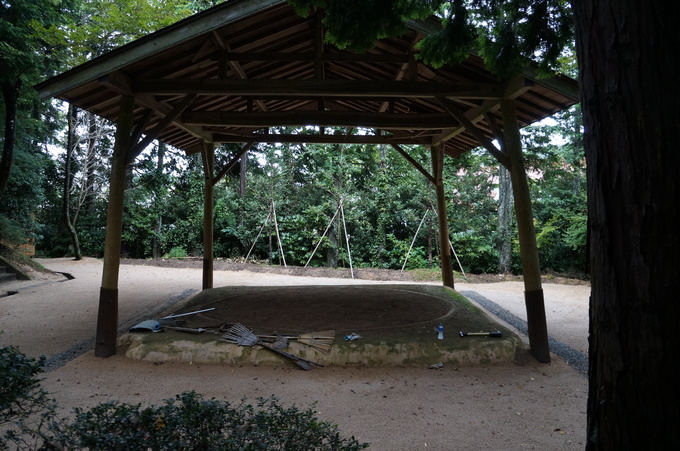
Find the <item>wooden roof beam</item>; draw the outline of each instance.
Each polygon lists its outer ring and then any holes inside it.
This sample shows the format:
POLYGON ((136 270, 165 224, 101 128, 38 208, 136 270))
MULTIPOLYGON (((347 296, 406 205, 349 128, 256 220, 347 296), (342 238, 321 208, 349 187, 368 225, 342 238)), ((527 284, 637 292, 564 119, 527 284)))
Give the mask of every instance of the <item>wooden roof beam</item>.
POLYGON ((431 141, 428 137, 422 138, 400 137, 392 135, 331 135, 327 134, 323 135, 315 134, 262 134, 258 133, 248 134, 224 134, 214 133, 214 141, 217 143, 241 143, 245 142, 262 143, 286 143, 299 144, 310 143, 333 144, 376 144, 429 145, 431 141))
POLYGON ((434 185, 436 184, 435 178, 426 170, 412 157, 403 149, 397 144, 391 143, 392 147, 401 155, 416 169, 424 175, 428 181, 434 185))
POLYGON ((213 186, 217 184, 235 165, 245 154, 254 144, 254 142, 248 142, 240 149, 236 156, 235 155, 232 159, 212 180, 213 186))
POLYGON ((452 116, 459 120, 466 130, 476 138, 482 146, 486 148, 488 152, 492 155, 505 167, 510 171, 510 161, 507 155, 495 146, 491 140, 471 121, 466 117, 465 113, 456 106, 454 102, 444 98, 436 98, 452 116))
MULTIPOLYGON (((227 52, 226 56, 231 60, 242 62, 314 62, 317 58, 316 52, 284 52, 279 53, 265 52, 233 52, 227 52)), ((409 55, 399 55, 376 53, 365 53, 361 54, 347 53, 325 53, 320 57, 323 62, 358 62, 381 63, 396 63, 394 64, 409 63, 409 55)))
POLYGON ((153 130, 145 134, 145 137, 132 147, 128 153, 126 159, 126 163, 129 164, 155 139, 157 139, 160 134, 191 104, 196 97, 196 95, 188 95, 164 117, 156 125, 153 130))
MULTIPOLYGON (((237 75, 240 79, 245 80, 249 78, 247 74, 239 62, 231 59, 227 57, 226 62, 237 75)), ((228 53, 231 49, 227 41, 223 39, 221 35, 214 30, 213 29, 212 35, 215 41, 222 50, 228 53)), ((264 111, 268 110, 266 106, 263 101, 259 100, 255 100, 255 104, 257 105, 260 110, 264 111)))
POLYGON ((214 79, 198 80, 156 79, 150 80, 130 81, 132 92, 136 94, 143 93, 159 95, 182 94, 212 94, 254 96, 262 96, 273 95, 278 96, 379 97, 397 97, 401 98, 424 97, 439 97, 485 99, 499 99, 502 95, 501 86, 493 83, 453 83, 431 82, 348 80, 316 80, 312 79, 296 80, 218 80, 214 79))
MULTIPOLYGON (((125 75, 119 72, 113 72, 99 78, 100 83, 119 95, 131 95, 130 89, 131 83, 130 79, 125 75)), ((139 105, 154 111, 163 118, 173 113, 174 108, 164 103, 157 102, 153 96, 146 94, 135 94, 135 103, 139 105)), ((190 134, 206 142, 212 142, 212 135, 197 127, 187 126, 175 120, 173 124, 190 134)))
POLYGON ((340 126, 410 130, 431 129, 437 130, 456 126, 460 124, 448 114, 429 113, 425 114, 407 114, 369 113, 350 111, 280 111, 278 112, 257 113, 235 112, 185 112, 180 119, 182 123, 190 125, 213 126, 247 127, 260 128, 278 126, 302 126, 311 125, 325 127, 340 126))
MULTIPOLYGON (((410 49, 412 49, 415 45, 422 37, 421 33, 416 33, 415 38, 411 42, 409 48, 408 57, 408 61, 403 62, 394 76, 393 81, 399 81, 404 79, 407 72, 408 71, 411 82, 415 81, 416 75, 414 69, 416 64, 414 56, 410 49)), ((379 108, 379 112, 383 112, 387 111, 390 106, 390 102, 385 100, 379 108)))

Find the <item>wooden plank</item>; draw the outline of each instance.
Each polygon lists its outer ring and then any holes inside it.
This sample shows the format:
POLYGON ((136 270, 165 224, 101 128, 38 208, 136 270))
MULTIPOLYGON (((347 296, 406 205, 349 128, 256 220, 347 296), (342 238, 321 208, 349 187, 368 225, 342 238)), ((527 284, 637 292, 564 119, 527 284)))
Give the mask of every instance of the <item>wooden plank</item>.
POLYGON ((241 143, 245 142, 264 143, 283 143, 300 144, 309 143, 332 144, 392 144, 415 145, 429 145, 432 139, 428 137, 419 137, 384 135, 329 135, 307 134, 262 134, 258 133, 226 134, 214 133, 213 138, 215 143, 241 143))
POLYGON ((132 81, 132 93, 163 94, 167 95, 192 93, 201 94, 216 94, 248 96, 252 95, 259 96, 273 95, 282 96, 305 96, 400 97, 442 97, 479 99, 500 98, 502 94, 501 87, 494 83, 457 83, 400 81, 382 80, 316 80, 312 79, 296 80, 271 79, 243 80, 220 80, 216 79, 200 80, 174 79, 147 80, 132 81))
POLYGON ((503 100, 501 107, 506 148, 506 152, 511 162, 511 175, 515 212, 520 248, 520 255, 525 291, 525 297, 530 353, 541 363, 550 363, 549 339, 547 329, 544 300, 541 278, 540 267, 530 192, 522 152, 522 145, 514 100, 503 100))
POLYGON ((213 288, 213 277, 214 273, 213 268, 214 244, 214 185, 213 181, 214 165, 214 145, 211 143, 203 143, 202 159, 205 177, 204 184, 204 203, 203 238, 203 266, 202 289, 204 290, 213 288))
MULTIPOLYGON (((228 52, 227 55, 230 60, 244 62, 314 62, 316 58, 315 52, 282 52, 278 53, 266 52, 228 52)), ((322 61, 327 62, 360 62, 398 64, 405 63, 409 63, 409 56, 404 54, 364 53, 362 54, 348 53, 324 53, 321 57, 322 61)))
POLYGON ((130 141, 133 130, 134 100, 133 96, 124 96, 121 100, 120 114, 117 121, 113 156, 111 160, 111 172, 109 178, 109 191, 102 278, 100 293, 95 345, 95 356, 105 358, 116 354, 116 345, 118 322, 118 291, 123 218, 126 166, 125 162, 126 154, 130 146, 130 141))
POLYGON ((438 225, 440 249, 440 260, 443 285, 454 289, 454 281, 449 234, 447 212, 447 201, 444 187, 443 176, 444 152, 441 146, 431 146, 431 152, 433 176, 435 181, 434 185, 436 194, 437 204, 438 225))
POLYGON ((253 113, 239 112, 184 112, 180 121, 186 125, 245 127, 259 128, 277 126, 303 126, 307 125, 326 126, 340 126, 411 130, 418 129, 432 129, 436 130, 458 125, 457 121, 448 114, 433 113, 417 114, 368 113, 347 111, 282 111, 277 112, 257 112, 253 113))

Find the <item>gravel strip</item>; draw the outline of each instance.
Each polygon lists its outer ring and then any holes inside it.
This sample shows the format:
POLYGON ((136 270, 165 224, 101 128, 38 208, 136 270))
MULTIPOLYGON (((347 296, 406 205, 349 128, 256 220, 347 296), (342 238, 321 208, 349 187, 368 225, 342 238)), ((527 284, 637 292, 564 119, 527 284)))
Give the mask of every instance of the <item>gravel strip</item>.
MULTIPOLYGON (((461 291, 460 294, 477 303, 500 319, 513 327, 524 335, 528 335, 528 329, 526 321, 503 308, 494 302, 474 291, 461 291)), ((581 352, 549 336, 548 339, 550 350, 555 354, 565 360, 565 362, 578 371, 583 374, 587 374, 588 370, 588 357, 581 352)))
MULTIPOLYGON (((118 334, 125 333, 133 326, 145 320, 157 317, 179 302, 183 300, 199 290, 194 289, 187 289, 178 294, 166 298, 149 311, 123 321, 118 328, 118 334)), ((52 356, 45 361, 44 372, 49 372, 57 369, 65 365, 69 362, 93 349, 95 344, 95 336, 77 344, 66 350, 52 356)))

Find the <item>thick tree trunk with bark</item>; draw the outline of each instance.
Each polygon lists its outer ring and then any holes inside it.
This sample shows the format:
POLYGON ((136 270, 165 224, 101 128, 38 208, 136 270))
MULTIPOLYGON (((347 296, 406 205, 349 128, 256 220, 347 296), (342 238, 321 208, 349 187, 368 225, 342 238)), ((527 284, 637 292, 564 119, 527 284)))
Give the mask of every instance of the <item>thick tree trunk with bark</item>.
POLYGON ((680 303, 677 298, 678 259, 680 255, 680 215, 677 202, 680 179, 680 156, 677 133, 680 115, 677 75, 680 65, 680 35, 676 29, 680 8, 679 2, 599 1, 573 0, 582 92, 589 188, 589 213, 591 240, 592 288, 590 310, 590 358, 588 413, 588 450, 674 450, 680 442, 680 409, 677 404, 680 391, 674 372, 680 357, 680 347, 677 332, 680 303))
POLYGON ((0 194, 5 188, 10 176, 14 150, 16 139, 16 126, 17 104, 22 83, 19 79, 15 84, 3 83, 0 87, 3 96, 5 107, 5 127, 3 147, 3 152, 0 161, 0 194))
POLYGON ((498 240, 499 258, 499 273, 505 274, 511 272, 512 240, 512 205, 513 199, 511 177, 509 172, 503 165, 499 165, 499 194, 498 217, 498 231, 499 236, 498 240))

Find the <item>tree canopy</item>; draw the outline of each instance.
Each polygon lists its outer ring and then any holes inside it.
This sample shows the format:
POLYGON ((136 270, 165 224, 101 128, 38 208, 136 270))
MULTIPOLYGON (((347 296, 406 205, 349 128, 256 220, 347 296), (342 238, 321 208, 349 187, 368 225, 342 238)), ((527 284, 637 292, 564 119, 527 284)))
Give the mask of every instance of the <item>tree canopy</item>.
POLYGON ((306 15, 322 10, 327 42, 361 53, 371 47, 376 40, 389 35, 404 34, 408 20, 422 20, 434 15, 441 17, 441 30, 425 37, 418 44, 419 56, 423 61, 436 67, 446 64, 455 64, 464 60, 472 50, 482 56, 487 66, 502 78, 516 72, 525 62, 524 58, 538 59, 546 74, 560 66, 560 59, 565 48, 573 43, 573 23, 569 3, 565 0, 342 0, 289 0, 299 14, 306 15))

